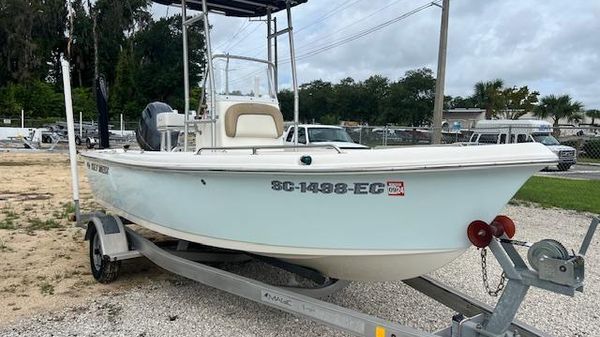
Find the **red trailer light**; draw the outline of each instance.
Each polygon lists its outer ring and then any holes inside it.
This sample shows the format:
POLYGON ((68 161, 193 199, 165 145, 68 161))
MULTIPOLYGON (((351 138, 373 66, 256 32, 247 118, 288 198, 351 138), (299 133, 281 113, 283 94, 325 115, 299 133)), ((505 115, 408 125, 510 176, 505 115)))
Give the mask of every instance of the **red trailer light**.
POLYGON ((485 222, 480 220, 475 220, 469 224, 467 231, 468 238, 473 245, 479 248, 483 248, 488 246, 490 244, 493 237, 493 231, 492 227, 485 222))

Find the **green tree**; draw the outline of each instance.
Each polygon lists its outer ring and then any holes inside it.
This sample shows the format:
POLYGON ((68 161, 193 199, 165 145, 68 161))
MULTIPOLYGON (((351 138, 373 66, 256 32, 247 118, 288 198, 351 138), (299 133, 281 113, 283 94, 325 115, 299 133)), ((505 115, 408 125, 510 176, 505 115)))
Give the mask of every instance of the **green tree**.
POLYGON ((2 0, 0 6, 0 87, 10 82, 23 83, 39 80, 46 80, 55 81, 60 68, 59 57, 65 46, 65 33, 66 2, 62 0, 2 0))
POLYGON ((96 120, 96 103, 91 88, 87 87, 77 87, 72 90, 72 97, 74 116, 77 119, 79 112, 82 112, 83 118, 86 120, 96 120))
POLYGON ((72 0, 73 14, 73 23, 71 39, 70 54, 70 61, 72 68, 72 81, 74 87, 91 87, 94 83, 94 65, 93 22, 92 18, 86 10, 82 0, 72 0))
POLYGON ((384 111, 386 102, 388 100, 390 93, 390 80, 384 76, 378 75, 374 75, 366 79, 362 84, 362 90, 364 93, 362 96, 362 102, 361 117, 358 121, 371 123, 375 123, 379 114, 384 111))
MULTIPOLYGON (((293 112, 293 107, 294 95, 292 91, 288 89, 283 89, 278 92, 277 96, 279 103, 281 111, 283 115, 285 121, 293 121, 294 117, 293 112)), ((302 103, 299 105, 302 106, 302 103)))
MULTIPOLYGON (((336 116, 338 120, 342 119, 347 120, 360 120, 361 113, 360 110, 360 102, 361 96, 359 84, 351 77, 343 78, 338 84, 335 84, 333 93, 334 97, 332 109, 329 113, 336 116)), ((331 120, 331 116, 327 118, 331 120)))
MULTIPOLYGON (((184 110, 183 70, 181 16, 177 15, 149 23, 134 34, 132 44, 132 57, 135 67, 133 76, 137 94, 131 100, 137 100, 135 107, 137 112, 128 109, 128 113, 139 114, 144 106, 153 101, 161 101, 169 104, 180 111, 184 110)), ((205 62, 204 55, 204 38, 198 27, 202 26, 201 22, 188 29, 189 73, 189 82, 192 87, 199 85, 205 62)), ((190 102, 190 106, 193 110, 197 106, 197 102, 190 102)), ((123 76, 125 82, 126 75, 123 76)))
MULTIPOLYGON (((558 127, 561 119, 565 119, 569 122, 573 122, 581 120, 581 116, 580 112, 584 106, 581 102, 575 101, 568 95, 554 96, 556 95, 549 95, 541 98, 540 103, 534 110, 534 115, 541 118, 552 118, 554 127, 558 127)), ((559 130, 555 129, 556 134, 560 134, 559 130)))
POLYGON ((474 100, 470 97, 466 97, 466 98, 459 96, 455 96, 457 97, 451 97, 450 96, 448 100, 446 100, 445 109, 467 108, 474 108, 475 106, 474 100))
POLYGON ((596 109, 590 109, 585 111, 586 116, 592 119, 591 124, 595 126, 595 122, 596 118, 600 119, 600 110, 596 109))
POLYGON ((92 15, 96 15, 96 26, 98 41, 98 51, 99 71, 105 75, 109 83, 114 83, 115 77, 115 66, 118 62, 120 51, 127 45, 128 41, 127 37, 134 34, 134 28, 138 26, 138 18, 143 21, 140 27, 145 27, 148 18, 147 9, 149 4, 149 0, 97 0, 92 9, 92 15))
POLYGON ((136 68, 132 58, 132 54, 130 48, 126 48, 121 51, 119 59, 116 69, 116 76, 114 85, 113 85, 109 99, 110 108, 113 113, 121 113, 128 119, 137 118, 143 107, 138 105, 139 99, 137 99, 137 88, 134 77, 136 72, 136 68))
POLYGON ((494 115, 496 117, 503 119, 517 119, 534 109, 535 105, 538 101, 539 92, 536 91, 530 92, 528 87, 524 86, 519 88, 515 87, 502 89, 498 97, 498 108, 494 115))
POLYGON ((394 123, 412 126, 419 126, 430 123, 433 112, 433 108, 435 93, 435 81, 432 70, 427 68, 407 71, 404 77, 397 82, 390 85, 390 95, 385 113, 380 115, 379 124, 394 123))
POLYGON ((500 107, 501 103, 500 97, 501 97, 502 88, 504 84, 503 80, 499 79, 494 80, 485 82, 477 82, 474 87, 474 93, 472 98, 476 105, 481 108, 486 110, 486 119, 491 119, 493 116, 496 110, 500 107))
POLYGON ((308 83, 302 84, 299 91, 301 105, 300 106, 300 115, 303 121, 312 122, 313 120, 322 122, 322 117, 328 114, 331 114, 333 110, 331 104, 333 97, 333 87, 331 83, 320 80, 316 80, 308 83))

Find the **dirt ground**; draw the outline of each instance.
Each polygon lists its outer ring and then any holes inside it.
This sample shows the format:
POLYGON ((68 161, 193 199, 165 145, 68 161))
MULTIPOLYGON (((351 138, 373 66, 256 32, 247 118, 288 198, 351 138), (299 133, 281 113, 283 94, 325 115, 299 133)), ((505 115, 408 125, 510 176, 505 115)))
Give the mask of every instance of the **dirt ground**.
MULTIPOLYGON (((33 313, 49 311, 71 305, 76 305, 98 295, 123 291, 139 284, 149 277, 173 277, 162 272, 148 262, 139 260, 129 262, 127 270, 117 282, 109 285, 98 284, 93 278, 89 269, 88 244, 84 239, 84 230, 76 227, 67 219, 73 211, 69 161, 67 153, 34 153, 0 152, 0 326, 7 325, 21 317, 25 317, 33 313), (142 270, 146 273, 134 273, 142 270)), ((81 211, 99 210, 94 202, 84 174, 83 165, 79 163, 81 211)))

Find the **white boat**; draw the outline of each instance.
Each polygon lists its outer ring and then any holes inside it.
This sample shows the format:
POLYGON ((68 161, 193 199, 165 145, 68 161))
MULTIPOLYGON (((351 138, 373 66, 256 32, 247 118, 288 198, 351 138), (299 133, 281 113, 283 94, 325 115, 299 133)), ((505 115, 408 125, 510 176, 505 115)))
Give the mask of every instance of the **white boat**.
MULTIPOLYGON (((394 148, 366 150, 343 150, 331 145, 320 147, 282 146, 283 120, 275 94, 274 66, 270 57, 265 61, 225 54, 209 58, 207 110, 190 117, 188 102, 184 114, 167 113, 160 116, 158 126, 165 135, 161 148, 174 151, 99 150, 82 153, 95 200, 112 212, 154 231, 177 238, 206 245, 264 255, 311 268, 331 278, 354 280, 384 280, 412 278, 435 270, 461 255, 470 246, 466 227, 474 220, 492 221, 523 183, 535 172, 557 161, 557 157, 543 145, 535 143, 482 146, 443 146, 394 148), (263 88, 255 78, 250 96, 233 87, 227 68, 224 88, 217 85, 215 63, 222 59, 227 66, 234 61, 252 61, 264 65, 268 76, 263 88), (184 130, 184 145, 180 147, 168 143, 168 131, 184 130), (195 133, 195 148, 188 152, 188 133, 195 133)), ((239 1, 224 9, 220 1, 202 1, 206 14, 210 8, 236 16, 266 16, 270 30, 271 13, 286 8, 283 1, 239 1)), ((294 55, 292 51, 292 77, 296 88, 294 55)), ((208 15, 201 14, 207 31, 208 15)), ((212 55, 209 37, 207 43, 208 54, 212 55)), ((294 125, 298 125, 297 106, 294 125)))

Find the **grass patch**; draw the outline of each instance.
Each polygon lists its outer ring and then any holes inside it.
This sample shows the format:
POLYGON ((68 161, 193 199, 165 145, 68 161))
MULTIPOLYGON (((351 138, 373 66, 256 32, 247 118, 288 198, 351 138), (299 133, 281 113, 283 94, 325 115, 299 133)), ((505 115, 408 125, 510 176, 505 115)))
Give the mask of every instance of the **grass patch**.
POLYGON ((40 292, 44 295, 53 295, 54 293, 54 286, 48 282, 46 281, 43 282, 39 284, 40 290, 40 292))
POLYGON ((5 243, 1 238, 0 241, 0 252, 13 252, 14 250, 5 244, 5 243))
POLYGON ((69 218, 70 215, 75 213, 75 206, 73 202, 66 202, 62 204, 63 207, 62 218, 66 219, 70 219, 69 218))
POLYGON ((581 156, 581 157, 578 158, 578 162, 581 163, 595 163, 600 164, 600 158, 593 158, 581 156))
POLYGON ((555 207, 580 211, 585 211, 600 214, 600 180, 577 180, 534 176, 527 181, 514 197, 517 201, 532 202, 540 205, 543 207, 555 207))
POLYGON ((18 214, 7 207, 6 207, 2 209, 2 213, 3 213, 5 217, 4 218, 0 223, 0 229, 8 229, 8 230, 16 228, 15 221, 19 218, 18 214))
POLYGON ((60 223, 53 219, 43 220, 42 220, 38 218, 31 218, 33 219, 29 219, 29 224, 27 228, 28 231, 41 230, 47 230, 55 228, 59 228, 62 227, 60 223))

